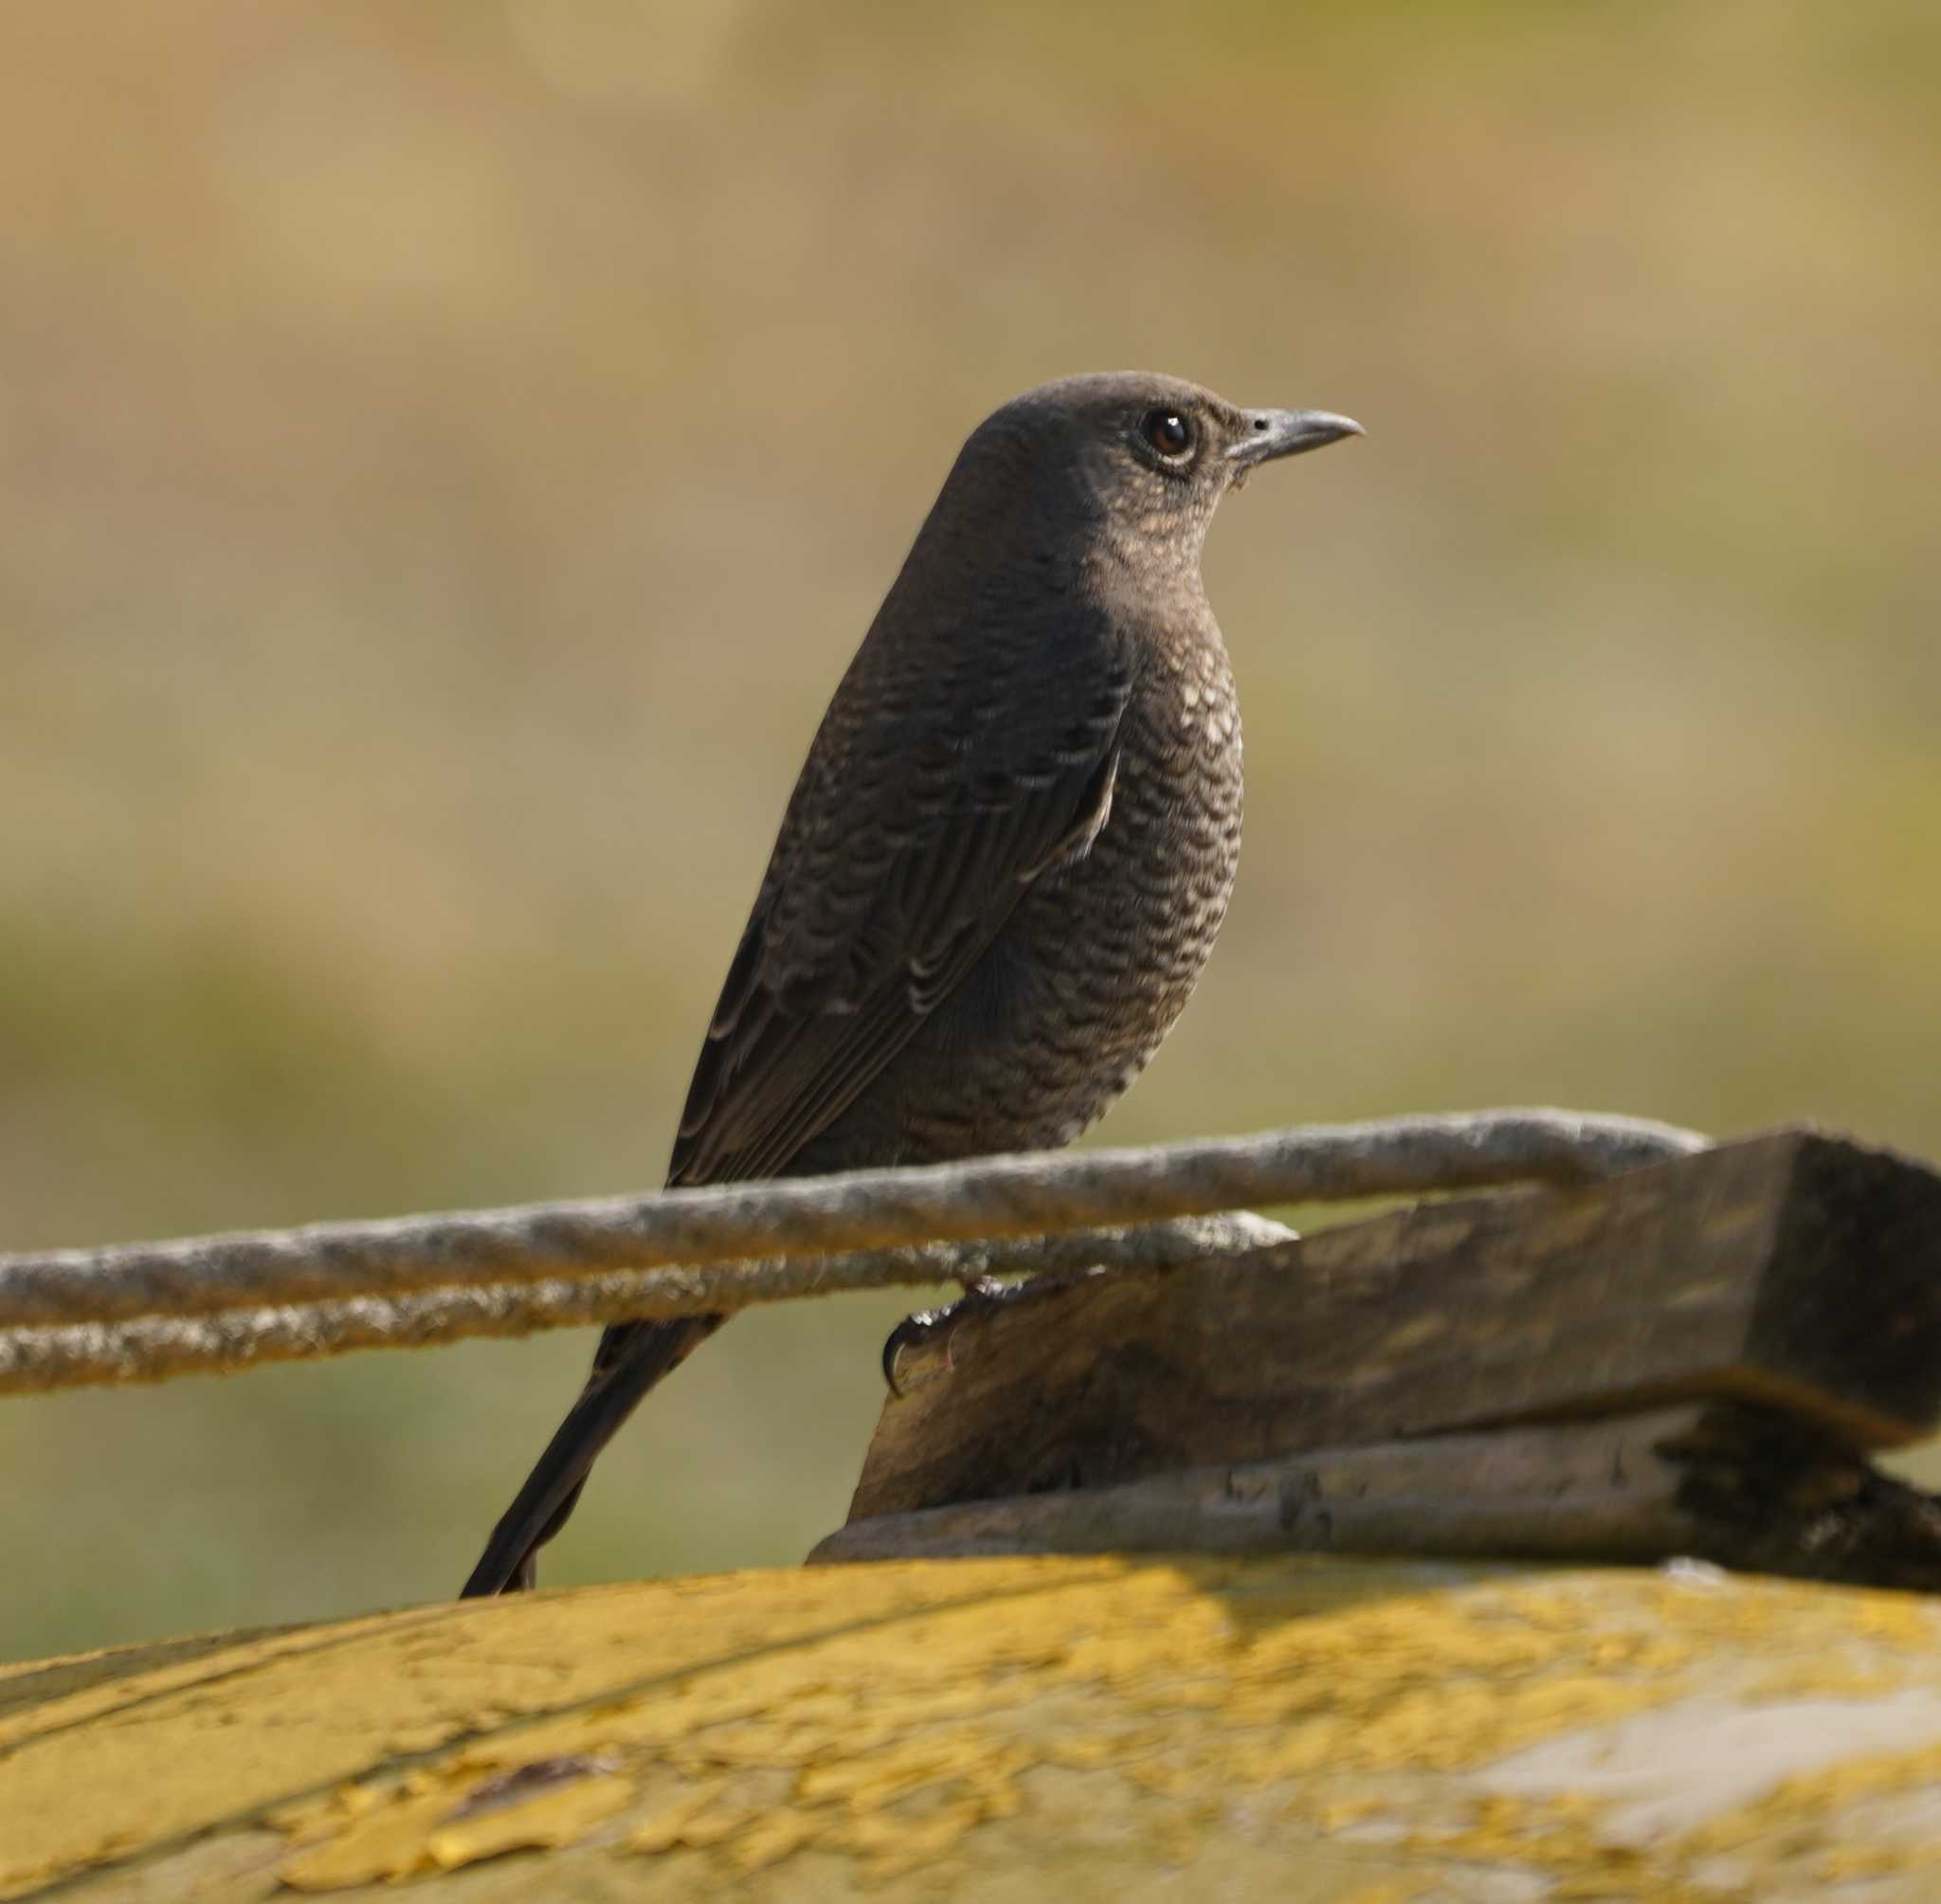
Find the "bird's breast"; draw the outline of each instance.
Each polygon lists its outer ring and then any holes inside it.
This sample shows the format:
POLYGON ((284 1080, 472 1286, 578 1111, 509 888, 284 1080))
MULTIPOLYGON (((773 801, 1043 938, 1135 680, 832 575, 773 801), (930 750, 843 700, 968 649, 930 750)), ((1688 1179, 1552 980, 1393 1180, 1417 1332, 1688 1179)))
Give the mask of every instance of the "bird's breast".
POLYGON ((1103 1114, 1150 1060, 1194 989, 1225 915, 1239 861, 1243 793, 1242 740, 1237 696, 1225 655, 1216 640, 1157 654, 1140 673, 1117 737, 1119 756, 1110 813, 1086 856, 1032 887, 1001 935, 990 978, 1004 988, 1008 1063, 1002 1097, 982 1108, 997 1148, 1030 1148, 1068 1141, 1103 1114))
POLYGON ((1174 990, 1196 980, 1224 916, 1238 866, 1243 802, 1243 740, 1237 693, 1224 648, 1216 640, 1163 652, 1140 678, 1121 729, 1119 779, 1113 815, 1094 848, 1095 866, 1075 870, 1073 900, 1086 918, 1119 931, 1151 953, 1135 988, 1175 1013, 1185 999, 1174 990))

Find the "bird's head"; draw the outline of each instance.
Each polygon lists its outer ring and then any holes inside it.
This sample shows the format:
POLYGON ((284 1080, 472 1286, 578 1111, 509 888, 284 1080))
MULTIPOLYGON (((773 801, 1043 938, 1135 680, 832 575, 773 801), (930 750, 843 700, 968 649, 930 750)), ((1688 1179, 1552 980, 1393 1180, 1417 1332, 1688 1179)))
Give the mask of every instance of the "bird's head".
POLYGON ((951 486, 1006 487, 1028 507, 1077 509, 1086 534, 1139 562, 1196 571, 1206 527, 1221 498, 1261 464, 1364 433, 1353 420, 1323 410, 1241 408, 1198 386, 1158 373, 1116 372, 1075 376, 1038 387, 997 409, 968 441, 951 486))

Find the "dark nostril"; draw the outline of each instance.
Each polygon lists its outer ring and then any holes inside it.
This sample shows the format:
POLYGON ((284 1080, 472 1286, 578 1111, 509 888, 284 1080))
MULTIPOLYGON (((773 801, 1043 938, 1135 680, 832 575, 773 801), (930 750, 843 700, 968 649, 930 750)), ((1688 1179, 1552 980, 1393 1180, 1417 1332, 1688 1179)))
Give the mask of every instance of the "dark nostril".
POLYGON ((1256 417, 1253 422, 1253 427, 1258 431, 1265 431, 1269 426, 1269 420, 1264 417, 1256 417))

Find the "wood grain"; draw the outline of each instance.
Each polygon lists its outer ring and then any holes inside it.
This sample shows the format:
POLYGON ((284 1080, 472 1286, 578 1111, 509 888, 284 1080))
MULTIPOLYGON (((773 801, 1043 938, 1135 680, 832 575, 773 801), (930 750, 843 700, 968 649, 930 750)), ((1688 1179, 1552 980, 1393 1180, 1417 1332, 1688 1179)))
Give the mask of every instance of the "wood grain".
POLYGON ((1879 1473, 1833 1437, 1784 1416, 1731 1403, 1694 1403, 1637 1413, 1316 1450, 1249 1464, 1192 1467, 1108 1487, 1018 1495, 853 1521, 823 1541, 809 1558, 818 1563, 1040 1553, 1174 1552, 1258 1553, 1274 1551, 1651 1563, 1686 1555, 1734 1568, 1853 1585, 1941 1590, 1941 1506, 1924 1492, 1879 1473))

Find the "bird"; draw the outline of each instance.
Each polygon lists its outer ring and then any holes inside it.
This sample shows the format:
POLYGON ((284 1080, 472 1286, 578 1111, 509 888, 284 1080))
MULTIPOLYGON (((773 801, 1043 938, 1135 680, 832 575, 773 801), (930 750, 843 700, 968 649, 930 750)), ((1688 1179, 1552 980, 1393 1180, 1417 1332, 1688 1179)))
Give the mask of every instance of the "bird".
MULTIPOLYGON (((1318 409, 1243 408, 1190 382, 1152 373, 1111 372, 1047 382, 1001 406, 968 437, 815 733, 706 1033, 671 1151, 669 1188, 934 1162, 1066 1145, 1106 1112, 1152 1056, 1193 991, 1228 908, 1241 845, 1243 779, 1239 701, 1226 649, 1201 579, 1202 547, 1217 504, 1260 465, 1364 433, 1352 419, 1318 409)), ((643 1398, 727 1318, 707 1315, 608 1326, 582 1391, 491 1535, 462 1597, 531 1588, 538 1551, 572 1512, 594 1460, 643 1398)))

